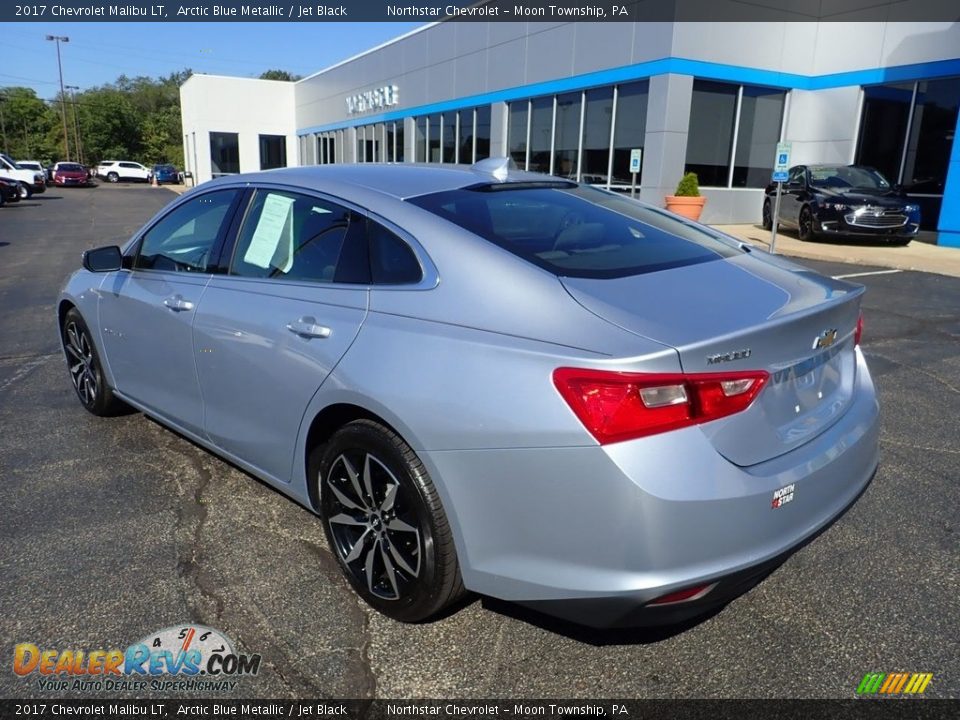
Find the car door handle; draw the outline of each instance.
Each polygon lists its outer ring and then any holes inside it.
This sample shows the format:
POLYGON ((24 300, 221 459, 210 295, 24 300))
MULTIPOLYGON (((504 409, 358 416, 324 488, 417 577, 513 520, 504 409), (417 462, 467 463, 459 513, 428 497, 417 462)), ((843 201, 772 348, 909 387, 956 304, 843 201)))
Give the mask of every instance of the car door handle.
POLYGON ((189 311, 194 309, 194 303, 186 300, 179 294, 178 294, 165 298, 163 301, 164 306, 176 312, 189 311))
POLYGON ((316 319, 310 316, 305 316, 294 322, 291 322, 286 325, 286 329, 302 337, 309 338, 328 338, 331 334, 331 328, 317 324, 316 319))

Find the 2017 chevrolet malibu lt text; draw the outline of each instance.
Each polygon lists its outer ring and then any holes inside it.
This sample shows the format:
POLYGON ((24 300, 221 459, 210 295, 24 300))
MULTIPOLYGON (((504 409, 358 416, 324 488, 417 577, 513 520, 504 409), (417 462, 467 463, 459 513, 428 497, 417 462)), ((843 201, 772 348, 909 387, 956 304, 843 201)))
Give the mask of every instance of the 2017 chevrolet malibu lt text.
POLYGON ((668 623, 702 613, 738 595, 850 507, 869 482, 878 463, 878 404, 859 342, 862 287, 814 273, 654 208, 575 182, 514 171, 504 159, 490 159, 473 166, 351 165, 288 169, 224 178, 203 184, 164 209, 124 246, 91 250, 62 290, 58 320, 70 378, 83 407, 100 416, 128 403, 253 474, 317 513, 338 563, 358 595, 383 614, 407 622, 430 618, 469 589, 595 626, 668 623))

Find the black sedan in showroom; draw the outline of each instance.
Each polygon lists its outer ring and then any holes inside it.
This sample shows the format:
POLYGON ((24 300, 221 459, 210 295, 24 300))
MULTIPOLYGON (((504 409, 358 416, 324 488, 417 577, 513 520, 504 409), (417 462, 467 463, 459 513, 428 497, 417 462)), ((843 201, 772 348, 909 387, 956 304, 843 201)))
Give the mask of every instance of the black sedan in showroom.
MULTIPOLYGON (((893 185, 878 171, 870 167, 855 165, 801 165, 790 168, 788 180, 782 187, 778 225, 797 229, 800 239, 805 241, 827 236, 888 241, 892 244, 907 245, 918 233, 920 226, 920 208, 897 187, 893 185)), ((764 229, 771 229, 776 198, 776 183, 766 187, 762 215, 764 229)))

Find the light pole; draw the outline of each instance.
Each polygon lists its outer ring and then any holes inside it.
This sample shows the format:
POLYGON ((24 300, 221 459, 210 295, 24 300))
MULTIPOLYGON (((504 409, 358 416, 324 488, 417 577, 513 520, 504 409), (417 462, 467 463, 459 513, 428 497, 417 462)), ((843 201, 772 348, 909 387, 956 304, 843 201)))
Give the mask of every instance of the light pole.
POLYGON ((75 124, 75 135, 78 161, 82 166, 83 162, 83 154, 80 127, 78 115, 78 107, 75 94, 75 91, 80 89, 79 86, 67 85, 65 88, 71 90, 71 103, 73 107, 73 111, 75 124))
POLYGON ((61 104, 63 124, 66 160, 70 161, 70 154, 67 125, 65 105, 65 96, 60 49, 60 42, 69 42, 69 37, 65 36, 46 35, 46 41, 56 41, 59 76, 61 93, 61 104))

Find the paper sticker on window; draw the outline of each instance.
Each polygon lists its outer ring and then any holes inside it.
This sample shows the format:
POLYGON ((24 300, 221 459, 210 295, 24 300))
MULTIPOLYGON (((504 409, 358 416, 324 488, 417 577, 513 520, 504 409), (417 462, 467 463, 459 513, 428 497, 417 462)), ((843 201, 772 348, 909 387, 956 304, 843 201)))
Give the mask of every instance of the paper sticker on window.
POLYGON ((293 264, 294 253, 293 236, 293 209, 294 199, 270 193, 266 196, 257 225, 250 243, 244 256, 244 262, 266 269, 272 267, 285 273, 289 271, 293 264))

